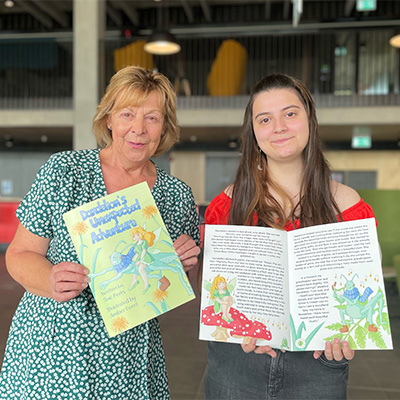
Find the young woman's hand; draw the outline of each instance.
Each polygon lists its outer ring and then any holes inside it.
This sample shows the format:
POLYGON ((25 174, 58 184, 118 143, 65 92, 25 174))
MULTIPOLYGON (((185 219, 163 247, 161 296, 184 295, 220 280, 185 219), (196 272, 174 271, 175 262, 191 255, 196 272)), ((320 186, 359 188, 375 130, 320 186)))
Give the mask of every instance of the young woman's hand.
POLYGON ((257 354, 267 354, 274 358, 276 357, 276 353, 273 348, 267 345, 265 346, 257 346, 256 343, 257 339, 253 339, 247 344, 241 344, 243 351, 247 353, 253 352, 257 354))
POLYGON ((347 341, 340 342, 339 338, 334 338, 333 343, 327 342, 325 344, 325 351, 315 351, 314 356, 315 359, 319 358, 323 352, 325 353, 325 357, 329 360, 333 360, 340 361, 344 358, 348 360, 354 359, 355 351, 350 349, 349 344, 347 341))
POLYGON ((198 262, 198 256, 200 253, 200 247, 196 245, 195 241, 187 235, 183 234, 183 235, 179 236, 177 240, 173 244, 175 250, 179 257, 184 268, 185 272, 187 272, 196 266, 198 262))

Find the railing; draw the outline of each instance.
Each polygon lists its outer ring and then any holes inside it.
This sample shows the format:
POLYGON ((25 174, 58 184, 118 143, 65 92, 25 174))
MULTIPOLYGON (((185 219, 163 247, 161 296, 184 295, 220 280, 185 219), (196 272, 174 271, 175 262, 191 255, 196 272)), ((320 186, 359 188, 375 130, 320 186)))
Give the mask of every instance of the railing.
POLYGON ((0 35, 0 108, 7 109, 33 109, 56 108, 72 108, 72 59, 73 47, 71 41, 59 41, 55 39, 48 39, 2 40, 0 35))
MULTIPOLYGON (((253 84, 264 75, 274 72, 282 72, 301 78, 311 90, 319 106, 335 107, 346 106, 382 106, 399 104, 400 83, 399 70, 399 52, 388 44, 394 30, 385 28, 362 31, 342 31, 318 33, 272 34, 265 36, 246 36, 229 38, 233 45, 221 55, 226 38, 179 38, 183 50, 175 56, 153 56, 154 66, 168 77, 174 85, 179 96, 179 106, 183 108, 204 107, 243 107, 247 100, 249 91, 253 84)), ((0 35, 0 109, 20 109, 71 108, 73 93, 72 62, 73 46, 72 39, 58 39, 2 40, 0 35)), ((106 79, 110 79, 116 68, 135 62, 135 57, 123 49, 130 43, 123 38, 106 40, 106 79), (117 50, 119 55, 118 64, 115 57, 117 50)))

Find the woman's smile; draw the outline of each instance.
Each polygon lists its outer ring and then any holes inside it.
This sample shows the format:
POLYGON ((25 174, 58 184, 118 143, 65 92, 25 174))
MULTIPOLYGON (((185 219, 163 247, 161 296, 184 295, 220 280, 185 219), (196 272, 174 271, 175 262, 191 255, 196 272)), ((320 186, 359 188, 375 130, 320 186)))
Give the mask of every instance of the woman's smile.
POLYGON ((278 138, 274 140, 271 141, 272 143, 280 145, 278 144, 285 144, 291 140, 292 138, 293 140, 293 135, 292 137, 278 138))
POLYGON ((128 141, 129 146, 135 149, 140 149, 144 147, 145 145, 145 143, 137 142, 128 141))

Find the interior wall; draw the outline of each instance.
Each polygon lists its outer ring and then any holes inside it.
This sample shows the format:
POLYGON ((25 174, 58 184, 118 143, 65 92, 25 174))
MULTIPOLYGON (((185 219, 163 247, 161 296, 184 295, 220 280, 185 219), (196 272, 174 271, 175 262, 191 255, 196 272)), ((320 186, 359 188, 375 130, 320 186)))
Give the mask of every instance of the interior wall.
POLYGON ((172 175, 182 180, 191 187, 197 204, 200 205, 205 203, 205 174, 206 168, 205 161, 206 157, 205 152, 174 151, 170 153, 170 171, 172 175))
MULTIPOLYGON (((377 189, 394 190, 400 190, 400 151, 327 151, 325 155, 330 164, 332 170, 357 171, 377 171, 377 189)), ((12 194, 0 193, 0 197, 9 197, 20 198, 25 195, 33 181, 39 168, 49 157, 50 153, 30 153, 2 152, 0 156, 0 181, 12 181, 12 194)), ((169 167, 171 174, 183 180, 192 188, 196 201, 200 205, 207 204, 210 199, 206 199, 206 156, 211 154, 203 151, 174 151, 169 154, 169 167)), ((159 159, 155 160, 161 167, 168 170, 168 156, 163 160, 159 159)), ((223 183, 228 186, 228 181, 223 183)))
MULTIPOLYGON (((377 189, 394 190, 400 190, 400 151, 326 151, 325 155, 329 163, 332 170, 349 171, 377 171, 377 189)), ((170 166, 171 174, 183 180, 192 188, 196 201, 199 205, 203 204, 207 204, 210 199, 206 199, 206 163, 207 157, 211 152, 206 153, 201 151, 181 152, 176 151, 171 153, 171 157, 170 166)))
POLYGON ((385 267, 390 267, 394 265, 394 256, 400 253, 400 243, 399 239, 400 235, 400 190, 358 190, 359 193, 363 200, 371 206, 378 223, 377 230, 382 253, 382 265, 385 267))
POLYGON ((368 171, 377 170, 377 189, 394 190, 400 189, 400 151, 328 151, 324 153, 329 163, 332 170, 359 171, 368 171))
POLYGON ((51 154, 49 153, 32 153, 28 152, 24 153, 14 152, 0 152, 0 198, 10 199, 14 199, 18 201, 23 198, 30 188, 40 167, 47 161, 51 154))

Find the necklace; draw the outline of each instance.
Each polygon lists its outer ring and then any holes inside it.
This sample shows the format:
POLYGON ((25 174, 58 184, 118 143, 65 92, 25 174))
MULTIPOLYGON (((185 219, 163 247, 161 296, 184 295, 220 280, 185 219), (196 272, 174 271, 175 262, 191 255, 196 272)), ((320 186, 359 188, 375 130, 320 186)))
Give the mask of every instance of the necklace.
POLYGON ((300 191, 295 195, 290 197, 289 195, 289 201, 287 203, 287 209, 290 210, 292 209, 294 202, 295 204, 295 199, 299 196, 300 192, 300 191))

